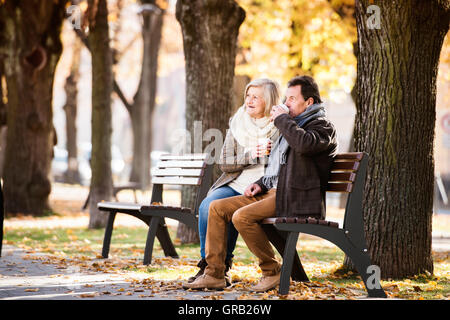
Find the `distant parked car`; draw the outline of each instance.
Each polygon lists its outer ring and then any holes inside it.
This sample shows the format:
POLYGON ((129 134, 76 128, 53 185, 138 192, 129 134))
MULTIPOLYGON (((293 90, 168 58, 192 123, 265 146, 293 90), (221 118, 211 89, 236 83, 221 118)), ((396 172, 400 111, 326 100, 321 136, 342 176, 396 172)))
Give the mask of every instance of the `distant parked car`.
MULTIPOLYGON (((80 175, 81 183, 84 185, 89 185, 92 174, 90 163, 92 148, 91 143, 86 142, 80 144, 78 147, 78 168, 80 175)), ((66 172, 68 165, 68 154, 67 150, 58 147, 54 147, 54 158, 52 162, 52 173, 55 181, 64 182, 64 173, 66 172)), ((122 175, 125 165, 120 149, 116 145, 112 145, 111 150, 111 168, 114 180, 117 181, 122 179, 122 175)))
POLYGON ((68 166, 68 153, 65 149, 55 146, 54 149, 54 156, 52 160, 51 166, 51 170, 54 181, 59 182, 64 182, 64 175, 67 170, 68 166))
MULTIPOLYGON (((79 147, 79 153, 81 157, 81 161, 79 161, 79 170, 82 177, 82 183, 88 185, 90 181, 92 175, 90 163, 92 148, 91 143, 85 142, 87 143, 81 143, 79 147)), ((125 166, 125 162, 119 149, 116 145, 112 145, 111 150, 111 168, 114 180, 121 180, 123 170, 125 166)))

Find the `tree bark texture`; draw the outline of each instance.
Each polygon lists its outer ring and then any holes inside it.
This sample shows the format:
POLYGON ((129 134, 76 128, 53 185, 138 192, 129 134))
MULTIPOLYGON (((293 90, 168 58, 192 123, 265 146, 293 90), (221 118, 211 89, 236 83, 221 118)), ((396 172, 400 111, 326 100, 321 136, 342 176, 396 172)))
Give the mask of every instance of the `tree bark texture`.
POLYGON ((106 226, 107 215, 97 209, 97 203, 103 200, 107 201, 111 200, 113 188, 111 166, 111 135, 112 131, 111 98, 111 94, 113 86, 112 67, 112 54, 110 49, 107 18, 108 12, 106 0, 89 0, 88 4, 89 20, 89 34, 88 38, 92 59, 92 142, 91 165, 92 173, 90 191, 89 207, 90 213, 89 228, 98 228, 106 226))
POLYGON ((7 120, 7 108, 5 103, 6 97, 6 91, 3 84, 4 80, 4 70, 2 58, 0 55, 0 177, 3 177, 3 171, 5 154, 6 142, 7 126, 6 128, 7 120))
POLYGON ((24 1, 12 1, 8 0, 0 4, 0 53, 2 57, 5 77, 7 86, 7 144, 5 152, 4 181, 5 211, 9 213, 21 213, 37 215, 41 215, 50 209, 48 198, 51 188, 49 177, 55 134, 52 122, 52 99, 54 72, 62 51, 60 35, 65 14, 65 5, 67 1, 40 1, 36 0, 24 1))
MULTIPOLYGON (((143 40, 143 55, 140 79, 138 89, 134 97, 134 101, 129 110, 130 114, 133 133, 133 157, 130 177, 130 181, 141 183, 143 189, 147 188, 150 184, 150 169, 151 161, 150 157, 152 145, 152 126, 153 112, 155 108, 155 104, 157 85, 157 77, 158 55, 160 44, 164 13, 163 11, 155 6, 153 10, 143 10, 142 14, 143 20, 142 34, 143 40)), ((155 5, 155 1, 141 1, 143 5, 148 4, 155 5)))
POLYGON ((364 209, 365 231, 372 262, 380 267, 382 278, 398 278, 410 276, 427 271, 433 273, 431 249, 431 238, 434 172, 433 146, 435 122, 436 92, 436 81, 440 50, 449 25, 449 1, 379 1, 375 4, 380 7, 381 20, 380 29, 369 28, 366 21, 372 15, 366 11, 371 4, 369 0, 356 0, 356 12, 358 39, 357 80, 357 111, 355 123, 355 150, 369 153, 369 164, 364 195, 364 209))
POLYGON ((0 127, 6 126, 7 112, 4 97, 6 97, 6 89, 3 84, 4 78, 4 71, 3 60, 1 56, 0 57, 0 127))
MULTIPOLYGON (((235 1, 227 0, 178 0, 176 7, 176 16, 182 28, 183 40, 186 68, 186 128, 191 134, 193 145, 195 145, 194 139, 204 139, 196 136, 193 129, 195 121, 201 121, 202 127, 201 133, 210 128, 220 129, 224 137, 233 107, 233 85, 237 40, 239 28, 245 18, 245 12, 235 1)), ((193 207, 195 200, 195 187, 182 187, 182 206, 193 207)), ((199 241, 194 232, 187 230, 186 226, 180 224, 178 229, 177 236, 184 243, 199 241)), ((203 152, 203 145, 202 150, 192 150, 192 152, 203 152)), ((216 168, 215 178, 220 174, 216 168)), ((202 142, 204 146, 209 141, 202 142)))
POLYGON ((234 79, 233 88, 233 106, 231 114, 234 114, 244 103, 244 92, 247 85, 251 80, 251 78, 247 75, 235 75, 234 79))
POLYGON ((80 183, 80 176, 78 168, 77 129, 76 125, 77 113, 77 97, 78 91, 77 87, 79 78, 79 73, 80 59, 82 44, 78 38, 75 37, 72 48, 72 57, 70 73, 66 80, 65 87, 64 87, 66 94, 66 102, 63 108, 66 116, 66 146, 68 153, 68 168, 64 175, 65 177, 65 182, 70 183, 80 183))

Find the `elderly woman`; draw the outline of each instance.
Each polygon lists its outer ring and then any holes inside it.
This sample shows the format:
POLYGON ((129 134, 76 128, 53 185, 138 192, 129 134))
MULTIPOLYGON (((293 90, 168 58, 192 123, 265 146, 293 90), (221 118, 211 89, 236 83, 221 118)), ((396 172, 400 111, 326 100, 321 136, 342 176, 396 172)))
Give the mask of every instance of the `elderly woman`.
MULTIPOLYGON (((279 134, 277 129, 270 120, 270 109, 279 103, 279 87, 277 83, 268 79, 255 79, 246 86, 244 96, 245 100, 244 105, 239 108, 230 121, 230 128, 227 133, 219 162, 220 168, 223 173, 211 188, 207 196, 202 202, 199 208, 199 228, 201 259, 197 266, 201 269, 195 276, 189 278, 187 282, 191 282, 202 275, 207 265, 205 258, 205 247, 209 208, 211 201, 235 196, 243 194, 246 187, 264 175, 265 162, 272 146, 278 140, 279 134)), ((233 254, 238 234, 231 221, 228 231, 226 263, 226 274, 231 267, 233 254)))

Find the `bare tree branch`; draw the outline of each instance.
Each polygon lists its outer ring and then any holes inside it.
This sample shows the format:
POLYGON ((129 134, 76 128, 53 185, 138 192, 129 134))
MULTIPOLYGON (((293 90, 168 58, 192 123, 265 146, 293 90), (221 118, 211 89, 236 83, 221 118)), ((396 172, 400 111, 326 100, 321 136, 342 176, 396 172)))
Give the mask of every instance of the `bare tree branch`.
MULTIPOLYGON (((129 112, 131 113, 132 107, 131 103, 127 100, 116 80, 114 77, 113 82, 113 90, 117 95, 121 101, 128 111, 129 112)), ((87 36, 82 30, 77 28, 74 25, 73 29, 75 33, 86 47, 90 52, 90 49, 88 41, 87 36)))

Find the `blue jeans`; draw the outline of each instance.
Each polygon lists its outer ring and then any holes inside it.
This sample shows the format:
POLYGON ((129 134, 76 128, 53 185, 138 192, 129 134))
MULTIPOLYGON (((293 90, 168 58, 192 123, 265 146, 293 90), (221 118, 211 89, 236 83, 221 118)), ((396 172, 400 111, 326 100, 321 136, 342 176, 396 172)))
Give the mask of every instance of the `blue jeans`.
MULTIPOLYGON (((204 260, 205 256, 205 247, 207 227, 210 203, 215 200, 236 196, 241 194, 236 191, 227 185, 219 188, 215 190, 208 196, 203 200, 199 207, 199 230, 200 246, 201 256, 204 260)), ((227 249, 226 260, 230 259, 234 256, 232 253, 235 247, 238 236, 238 232, 235 228, 231 221, 229 224, 228 231, 227 249)))

